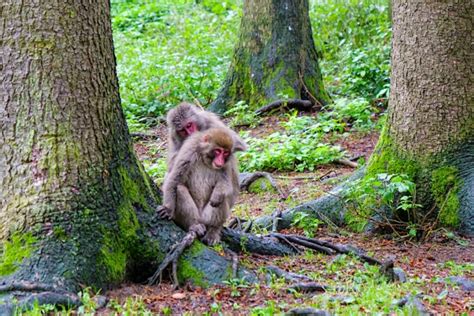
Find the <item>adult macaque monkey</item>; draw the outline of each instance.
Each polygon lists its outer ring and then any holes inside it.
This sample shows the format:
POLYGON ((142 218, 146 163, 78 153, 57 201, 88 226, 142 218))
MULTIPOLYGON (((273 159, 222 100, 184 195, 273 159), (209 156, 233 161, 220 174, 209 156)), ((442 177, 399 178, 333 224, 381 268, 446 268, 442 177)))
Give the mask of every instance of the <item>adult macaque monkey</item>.
POLYGON ((163 186, 163 205, 158 210, 158 214, 164 218, 173 219, 179 226, 188 231, 194 231, 200 236, 204 235, 202 240, 209 245, 213 245, 220 241, 220 235, 223 225, 230 215, 230 211, 239 192, 237 161, 234 156, 235 148, 234 140, 228 128, 212 128, 201 132, 192 133, 182 145, 175 159, 173 168, 167 176, 163 186))
POLYGON ((201 109, 191 103, 182 102, 176 107, 168 112, 167 117, 167 123, 169 131, 168 150, 168 173, 171 172, 174 161, 185 139, 197 131, 204 131, 210 128, 222 128, 227 130, 230 134, 233 140, 235 151, 243 151, 247 149, 247 145, 239 136, 239 135, 226 126, 215 114, 201 109))

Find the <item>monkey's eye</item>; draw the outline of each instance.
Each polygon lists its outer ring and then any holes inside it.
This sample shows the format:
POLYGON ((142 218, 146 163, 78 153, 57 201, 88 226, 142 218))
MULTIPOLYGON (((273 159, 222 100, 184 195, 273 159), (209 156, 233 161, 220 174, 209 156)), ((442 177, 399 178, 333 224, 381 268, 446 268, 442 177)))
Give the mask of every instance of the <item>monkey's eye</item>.
POLYGON ((216 148, 215 150, 214 148, 214 154, 215 156, 219 156, 223 154, 225 155, 224 151, 220 148, 216 148))
POLYGON ((187 122, 186 128, 191 128, 193 124, 191 123, 193 122, 189 122, 188 124, 187 122))
POLYGON ((230 154, 230 152, 228 151, 224 151, 223 153, 224 157, 228 157, 230 154))

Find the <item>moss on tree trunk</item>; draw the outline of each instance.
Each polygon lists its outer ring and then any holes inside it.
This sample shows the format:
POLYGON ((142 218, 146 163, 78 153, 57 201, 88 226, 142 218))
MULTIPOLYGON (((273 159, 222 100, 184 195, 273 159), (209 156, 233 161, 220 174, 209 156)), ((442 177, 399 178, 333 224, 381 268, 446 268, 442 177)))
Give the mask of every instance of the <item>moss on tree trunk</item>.
POLYGON ((308 1, 264 0, 260 1, 252 0, 245 0, 244 5, 244 10, 240 28, 240 36, 223 88, 209 109, 221 113, 238 101, 243 100, 253 107, 261 106, 277 100, 296 99, 309 100, 313 103, 326 104, 330 98, 324 89, 316 51, 313 39, 309 15, 308 1))
MULTIPOLYGON (((416 203, 423 204, 419 215, 423 216, 429 213, 443 226, 456 228, 469 235, 474 235, 474 86, 472 80, 472 68, 474 57, 470 44, 473 40, 473 5, 469 2, 398 1, 393 1, 393 40, 391 88, 387 121, 366 169, 354 174, 352 178, 320 199, 302 204, 283 213, 278 224, 279 229, 289 227, 296 213, 304 212, 327 222, 332 222, 338 225, 347 220, 344 200, 348 198, 349 187, 353 186, 353 182, 363 171, 363 177, 370 178, 379 173, 406 174, 416 183, 416 203)), ((273 218, 266 216, 255 221, 261 226, 271 227, 273 218)))
POLYGON ((368 175, 385 172, 392 173, 405 173, 415 180, 417 187, 417 199, 424 207, 425 212, 429 211, 434 205, 437 209, 439 222, 444 226, 458 227, 465 232, 474 234, 474 88, 472 80, 472 67, 474 60, 470 44, 473 39, 473 6, 468 2, 459 3, 415 1, 393 1, 393 40, 391 90, 388 121, 368 165, 368 175))
MULTIPOLYGON (((183 236, 183 232, 172 223, 155 219, 155 208, 160 202, 159 190, 146 174, 135 156, 120 102, 111 30, 109 1, 39 2, 8 0, 0 6, 0 31, 2 35, 0 85, 0 250, 0 283, 27 281, 37 284, 50 284, 67 291, 78 291, 80 284, 100 288, 128 279, 142 279, 150 275, 175 242, 183 236), (15 255, 12 244, 27 245, 27 251, 15 255)), ((230 264, 206 247, 195 247, 183 257, 179 272, 181 276, 201 284, 221 281, 230 276, 230 264)), ((23 297, 18 291, 2 298, 23 297)))

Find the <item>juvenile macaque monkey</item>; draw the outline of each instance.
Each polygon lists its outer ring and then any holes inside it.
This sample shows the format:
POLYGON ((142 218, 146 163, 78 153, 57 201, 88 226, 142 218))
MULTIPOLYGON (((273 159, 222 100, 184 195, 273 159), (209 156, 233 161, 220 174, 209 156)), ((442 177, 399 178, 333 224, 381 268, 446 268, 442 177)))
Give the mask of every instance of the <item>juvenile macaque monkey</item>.
POLYGON ((211 128, 222 128, 227 130, 230 134, 233 140, 235 151, 243 151, 247 149, 247 145, 239 136, 239 135, 226 126, 215 114, 201 109, 191 103, 182 102, 176 107, 168 112, 167 117, 167 123, 169 131, 168 148, 168 173, 171 171, 176 157, 185 139, 195 132, 201 131, 201 132, 211 128))
POLYGON ((202 240, 210 246, 220 241, 220 233, 225 222, 230 215, 230 211, 239 192, 239 188, 236 157, 234 157, 235 147, 233 139, 228 128, 212 128, 201 132, 195 132, 184 142, 175 159, 173 168, 166 178, 163 187, 163 206, 157 210, 161 217, 172 219, 180 226, 187 231, 193 230, 200 236, 204 235, 202 240))

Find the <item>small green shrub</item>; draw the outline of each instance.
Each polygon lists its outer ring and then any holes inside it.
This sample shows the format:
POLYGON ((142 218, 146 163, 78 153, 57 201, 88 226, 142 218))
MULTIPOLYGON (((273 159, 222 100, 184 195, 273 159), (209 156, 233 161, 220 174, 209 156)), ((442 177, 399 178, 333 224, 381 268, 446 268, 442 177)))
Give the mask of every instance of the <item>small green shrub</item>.
POLYGON ((320 120, 327 121, 333 120, 344 126, 350 124, 354 128, 358 130, 367 130, 373 128, 375 125, 371 118, 374 111, 376 111, 366 99, 360 98, 353 99, 341 98, 326 107, 327 111, 321 114, 320 120))
POLYGON ((236 1, 204 1, 201 5, 189 0, 167 1, 112 0, 112 23, 114 34, 115 51, 117 58, 117 67, 123 107, 128 121, 134 119, 140 122, 139 118, 160 116, 171 107, 184 100, 197 101, 205 106, 215 98, 227 69, 237 37, 239 6, 236 1))
POLYGON ((283 134, 276 132, 263 139, 249 138, 245 138, 250 147, 247 151, 240 154, 240 166, 243 171, 266 170, 293 170, 301 172, 305 170, 314 170, 316 166, 323 164, 329 163, 341 157, 342 153, 339 147, 326 144, 321 142, 317 135, 304 135, 300 136, 283 134))
POLYGON ((143 161, 144 167, 146 171, 153 179, 159 183, 163 181, 167 170, 167 163, 165 158, 160 158, 162 159, 157 159, 152 161, 148 160, 143 161))
POLYGON ((317 230, 319 225, 322 224, 322 221, 316 218, 315 218, 309 214, 301 212, 300 212, 295 215, 295 216, 292 223, 292 226, 303 229, 305 235, 310 238, 314 237, 315 233, 317 230))
POLYGON ((345 1, 323 0, 311 1, 310 16, 316 45, 322 56, 320 63, 326 87, 332 95, 364 97, 370 100, 377 98, 387 98, 389 93, 390 73, 390 50, 391 28, 388 10, 388 1, 382 0, 349 0, 345 1))
POLYGON ((381 217, 380 221, 385 224, 389 224, 390 218, 387 218, 387 214, 392 214, 403 213, 408 219, 409 224, 405 227, 411 237, 415 237, 417 232, 417 223, 413 221, 417 218, 413 215, 420 206, 414 202, 414 199, 416 187, 414 182, 405 174, 393 175, 382 173, 375 176, 354 181, 348 191, 346 202, 348 203, 349 209, 345 216, 346 221, 350 227, 357 231, 362 231, 366 226, 370 218, 376 214, 381 217))
POLYGON ((225 112, 224 116, 231 117, 230 125, 234 127, 240 126, 244 126, 255 127, 260 123, 261 119, 260 117, 256 115, 254 111, 250 110, 249 106, 243 101, 238 101, 235 105, 225 112))

